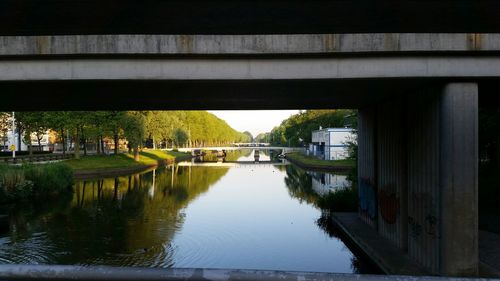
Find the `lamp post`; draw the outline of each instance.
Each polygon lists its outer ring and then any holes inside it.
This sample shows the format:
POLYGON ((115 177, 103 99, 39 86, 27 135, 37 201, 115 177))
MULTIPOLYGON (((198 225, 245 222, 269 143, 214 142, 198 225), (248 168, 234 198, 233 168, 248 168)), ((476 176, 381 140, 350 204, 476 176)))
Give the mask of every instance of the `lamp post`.
POLYGON ((12 141, 11 146, 12 154, 12 158, 15 158, 16 156, 15 139, 15 112, 12 112, 12 141))

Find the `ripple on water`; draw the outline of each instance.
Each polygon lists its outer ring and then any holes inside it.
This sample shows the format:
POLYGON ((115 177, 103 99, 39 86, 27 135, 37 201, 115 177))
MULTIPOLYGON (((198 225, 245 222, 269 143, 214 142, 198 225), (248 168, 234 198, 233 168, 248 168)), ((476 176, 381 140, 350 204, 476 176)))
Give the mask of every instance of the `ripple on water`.
POLYGON ((1 253, 0 260, 3 263, 37 264, 43 264, 54 263, 57 259, 58 254, 57 247, 49 242, 51 241, 47 237, 46 233, 38 232, 39 233, 34 233, 28 238, 24 239, 20 239, 13 241, 12 238, 8 237, 3 238, 2 244, 0 248, 1 253))
POLYGON ((175 251, 175 267, 212 267, 216 266, 228 258, 231 253, 229 248, 233 245, 240 243, 243 239, 250 245, 257 245, 254 237, 248 235, 248 229, 240 228, 228 227, 228 223, 224 221, 212 219, 203 223, 198 223, 195 229, 184 229, 179 233, 178 238, 173 241, 177 250, 175 251))

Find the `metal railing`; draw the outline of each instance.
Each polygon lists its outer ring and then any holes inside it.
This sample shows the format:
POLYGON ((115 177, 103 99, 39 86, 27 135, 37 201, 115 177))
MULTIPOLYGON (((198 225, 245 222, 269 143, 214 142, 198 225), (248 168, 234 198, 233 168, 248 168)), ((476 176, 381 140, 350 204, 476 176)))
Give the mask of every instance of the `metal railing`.
POLYGON ((345 274, 337 273, 298 272, 284 271, 256 270, 222 269, 205 269, 169 268, 165 269, 155 268, 116 267, 100 266, 74 266, 52 265, 27 265, 5 264, 0 266, 0 280, 86 280, 90 281, 99 280, 121 280, 125 281, 132 280, 157 280, 178 281, 182 280, 199 281, 222 281, 237 280, 244 281, 248 280, 265 281, 279 281, 277 280, 289 281, 293 280, 300 281, 372 281, 438 281, 495 280, 493 279, 436 277, 404 276, 374 275, 345 274))
POLYGON ((64 154, 57 154, 51 153, 49 154, 40 154, 28 155, 16 156, 15 158, 9 157, 0 157, 0 163, 10 164, 29 163, 48 161, 62 160, 66 159, 70 159, 74 157, 74 154, 70 153, 64 154))

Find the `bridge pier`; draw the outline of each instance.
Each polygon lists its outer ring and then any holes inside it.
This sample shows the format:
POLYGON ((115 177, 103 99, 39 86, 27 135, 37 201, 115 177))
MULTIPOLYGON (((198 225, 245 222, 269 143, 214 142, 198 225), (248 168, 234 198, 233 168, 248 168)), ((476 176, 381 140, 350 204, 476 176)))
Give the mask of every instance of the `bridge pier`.
POLYGON ((409 95, 365 108, 359 110, 359 143, 358 183, 360 205, 359 212, 360 218, 375 229, 381 235, 405 252, 432 274, 447 275, 478 275, 478 209, 477 204, 478 183, 478 137, 477 133, 478 111, 478 88, 476 83, 450 83, 421 90, 409 95))

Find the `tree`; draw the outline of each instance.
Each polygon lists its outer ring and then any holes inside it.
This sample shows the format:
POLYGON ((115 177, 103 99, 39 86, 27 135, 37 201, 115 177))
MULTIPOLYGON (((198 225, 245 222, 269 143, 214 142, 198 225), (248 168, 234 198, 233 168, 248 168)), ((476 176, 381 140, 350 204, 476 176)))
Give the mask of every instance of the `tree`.
POLYGON ((174 133, 175 142, 177 146, 180 146, 181 144, 185 144, 189 137, 187 131, 182 128, 177 128, 174 133))
POLYGON ((11 114, 7 112, 0 112, 0 137, 4 147, 8 138, 8 136, 7 135, 9 130, 11 127, 11 114))
POLYGON ((252 135, 249 131, 246 131, 242 133, 242 134, 243 139, 244 137, 243 142, 252 142, 254 139, 252 135))
POLYGON ((353 110, 307 110, 291 116, 280 124, 280 126, 274 128, 270 133, 270 141, 275 145, 287 145, 296 146, 311 142, 311 137, 312 131, 317 130, 321 127, 325 128, 328 127, 343 127, 347 125, 352 125, 352 118, 353 110))
POLYGON ((41 149, 41 139, 48 129, 48 125, 46 120, 46 116, 44 112, 34 111, 36 112, 18 112, 16 115, 16 119, 19 128, 21 132, 25 131, 24 132, 23 142, 28 145, 29 155, 32 155, 33 151, 32 146, 32 134, 35 134, 37 138, 39 148, 41 149))
POLYGON ((139 149, 141 145, 142 147, 142 142, 144 138, 145 132, 145 119, 144 115, 139 112, 135 112, 131 111, 122 116, 121 125, 124 132, 124 137, 127 139, 129 148, 133 149, 134 160, 139 161, 139 149))

